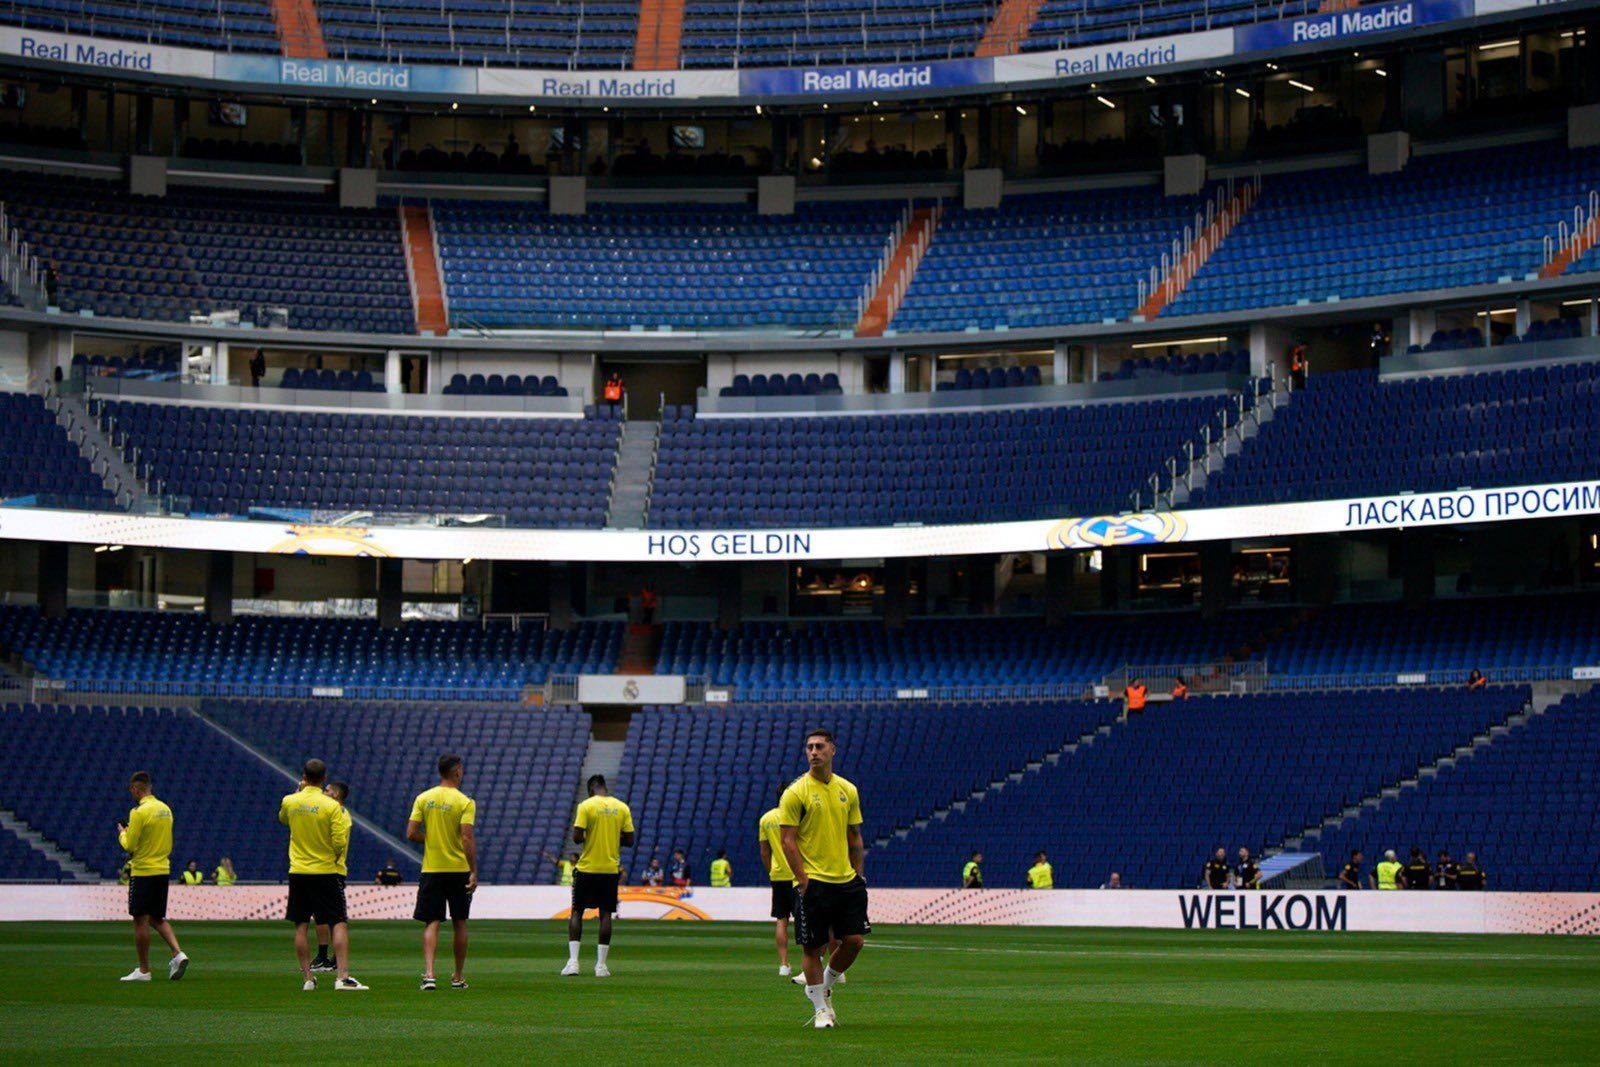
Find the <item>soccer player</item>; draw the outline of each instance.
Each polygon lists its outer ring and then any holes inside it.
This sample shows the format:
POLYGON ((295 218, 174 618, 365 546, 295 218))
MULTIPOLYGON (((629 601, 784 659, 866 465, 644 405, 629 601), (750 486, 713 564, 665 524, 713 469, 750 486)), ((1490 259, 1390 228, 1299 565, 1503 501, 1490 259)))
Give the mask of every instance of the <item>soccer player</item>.
POLYGON ((1232 872, 1226 862, 1225 848, 1218 847, 1215 852, 1213 858, 1205 864, 1203 871, 1203 878, 1205 886, 1214 890, 1227 889, 1232 872))
POLYGON ((1045 889, 1053 889, 1053 867, 1049 862, 1045 850, 1040 850, 1035 857, 1035 863, 1027 872, 1025 878, 1025 888, 1040 890, 1045 889))
MULTIPOLYGON (((318 944, 317 954, 310 965, 314 973, 327 973, 335 970, 335 964, 329 953, 331 930, 327 923, 317 923, 315 928, 318 944)), ((349 795, 348 783, 341 781, 329 781, 322 791, 341 805, 338 816, 345 825, 347 837, 351 824, 349 813, 344 807, 349 795)), ((347 856, 341 856, 336 864, 340 893, 344 893, 347 877, 347 856)))
POLYGON ((804 744, 809 770, 786 788, 779 806, 783 854, 795 876, 798 898, 796 912, 798 940, 803 950, 806 995, 814 1007, 813 1027, 830 1029, 838 1023, 830 994, 858 956, 871 929, 868 914, 868 894, 864 871, 864 846, 860 829, 862 818, 858 791, 852 783, 832 773, 837 747, 831 731, 815 727, 805 735, 804 744), (838 942, 824 968, 822 955, 831 935, 838 942))
POLYGON ((609 795, 605 777, 597 774, 587 779, 588 798, 578 805, 574 819, 573 840, 582 850, 573 876, 571 909, 569 919, 569 960, 561 972, 562 976, 578 975, 584 911, 593 907, 599 914, 599 947, 594 973, 595 977, 609 977, 608 956, 612 930, 612 917, 617 908, 620 873, 620 847, 633 845, 635 830, 630 810, 625 803, 609 795))
POLYGON ((439 785, 416 796, 407 827, 407 839, 424 844, 424 854, 414 919, 425 924, 423 938, 424 969, 420 989, 429 992, 436 988, 434 968, 440 926, 448 910, 453 926, 454 971, 450 983, 452 990, 466 990, 464 969, 469 943, 468 924, 472 895, 477 887, 478 857, 475 836, 475 801, 459 790, 465 772, 462 757, 447 753, 438 759, 439 785))
POLYGON ((1237 888, 1246 889, 1260 889, 1260 867, 1255 863, 1248 848, 1240 847, 1238 854, 1238 862, 1235 872, 1235 883, 1237 888))
MULTIPOLYGON (((760 818, 758 829, 758 841, 762 863, 768 869, 772 892, 771 915, 775 922, 775 938, 779 964, 778 977, 791 977, 792 973, 788 957, 788 936, 790 919, 794 911, 796 899, 793 873, 785 857, 782 845, 781 812, 779 807, 773 807, 760 818)), ((777 797, 780 806, 786 787, 779 786, 777 797)))
POLYGON ((725 850, 719 850, 716 859, 710 864, 710 883, 712 887, 731 887, 732 869, 725 850))
POLYGON ((153 795, 151 775, 144 771, 137 771, 129 778, 128 789, 134 803, 126 824, 117 823, 119 845, 128 855, 128 911, 133 920, 138 966, 120 981, 147 982, 151 980, 149 965, 150 929, 154 929, 170 948, 169 979, 177 981, 185 974, 189 961, 166 917, 169 884, 173 818, 171 809, 153 795))
POLYGON ((1343 866, 1338 876, 1339 888, 1349 890, 1364 890, 1361 879, 1361 868, 1364 861, 1363 852, 1359 849, 1354 849, 1351 854, 1349 862, 1343 866))
POLYGON ((307 928, 313 920, 329 925, 337 972, 334 989, 357 991, 369 988, 349 974, 347 917, 343 884, 338 872, 345 863, 349 840, 349 820, 342 817, 342 806, 323 791, 327 768, 321 759, 309 759, 304 766, 299 790, 282 798, 278 818, 289 830, 289 887, 286 918, 295 925, 295 949, 302 973, 304 991, 314 991, 317 983, 312 970, 307 928))
POLYGON ((981 866, 983 859, 981 851, 973 851, 969 860, 963 867, 962 876, 962 886, 966 889, 983 889, 981 866))

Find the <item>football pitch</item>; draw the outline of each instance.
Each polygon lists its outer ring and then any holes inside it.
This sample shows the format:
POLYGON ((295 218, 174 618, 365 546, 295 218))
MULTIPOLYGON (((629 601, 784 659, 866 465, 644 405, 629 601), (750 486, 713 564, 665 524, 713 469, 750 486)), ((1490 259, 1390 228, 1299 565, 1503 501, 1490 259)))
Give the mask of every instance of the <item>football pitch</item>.
MULTIPOLYGON (((1571 1063, 1600 1061, 1600 938, 1551 937, 1181 932, 960 927, 879 927, 836 1000, 839 1029, 813 1032, 803 992, 777 977, 769 925, 619 922, 607 981, 593 978, 593 923, 584 947, 582 978, 558 977, 566 956, 564 923, 487 921, 474 924, 468 991, 419 992, 419 928, 404 922, 364 922, 352 926, 353 970, 372 990, 336 994, 327 975, 315 993, 301 993, 286 923, 189 923, 178 928, 193 965, 181 983, 165 980, 165 948, 155 946, 150 984, 120 984, 133 959, 129 927, 110 923, 0 924, 0 959, 10 977, 1 996, 0 1058, 8 1062, 353 1062, 412 1063, 537 1061, 764 1064, 794 1062, 827 1049, 825 1063, 1070 1061, 1136 1063, 1571 1063)), ((447 934, 439 976, 449 976, 447 934)))

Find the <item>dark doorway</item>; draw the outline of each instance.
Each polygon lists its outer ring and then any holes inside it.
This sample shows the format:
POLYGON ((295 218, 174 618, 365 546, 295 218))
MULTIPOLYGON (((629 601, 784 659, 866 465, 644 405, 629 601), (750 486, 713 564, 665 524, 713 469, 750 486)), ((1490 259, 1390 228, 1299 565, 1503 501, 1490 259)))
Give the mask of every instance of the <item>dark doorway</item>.
POLYGON ((614 370, 621 375, 625 388, 626 413, 628 418, 638 420, 652 420, 660 418, 662 402, 671 405, 695 405, 698 389, 707 382, 704 358, 697 355, 670 360, 641 360, 636 357, 601 358, 594 395, 599 396, 605 381, 614 370))

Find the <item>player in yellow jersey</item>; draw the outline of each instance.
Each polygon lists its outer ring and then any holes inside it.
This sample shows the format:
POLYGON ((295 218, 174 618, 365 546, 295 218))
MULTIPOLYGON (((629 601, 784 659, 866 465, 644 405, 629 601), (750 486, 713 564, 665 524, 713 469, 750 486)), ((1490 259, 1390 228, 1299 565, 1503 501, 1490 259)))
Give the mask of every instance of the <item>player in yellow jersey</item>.
POLYGON ((620 847, 633 846, 635 829, 628 805, 609 795, 605 777, 593 774, 587 782, 588 798, 577 806, 572 833, 573 841, 582 848, 573 880, 571 909, 569 919, 569 960, 561 972, 564 977, 578 974, 584 911, 591 908, 599 911, 599 949, 594 973, 596 977, 609 977, 608 956, 612 930, 612 917, 617 908, 620 873, 620 847))
POLYGON ((289 828, 289 887, 286 918, 295 925, 295 948, 303 978, 303 991, 315 991, 317 981, 311 969, 308 928, 312 921, 329 925, 337 972, 335 990, 364 990, 368 988, 350 975, 348 967, 348 926, 343 883, 338 871, 346 864, 350 825, 339 803, 323 791, 327 768, 321 759, 311 759, 305 763, 298 791, 281 798, 278 820, 289 828))
POLYGON ((459 790, 465 773, 462 757, 447 753, 438 759, 439 785, 416 796, 407 826, 407 839, 424 844, 424 857, 413 919, 425 924, 423 938, 424 970, 420 988, 425 991, 435 990, 434 963, 438 945, 440 926, 447 913, 452 921, 454 968, 450 984, 453 990, 466 990, 464 971, 468 947, 468 924, 472 895, 477 887, 478 857, 475 835, 476 802, 459 790))
POLYGON ((871 929, 868 914, 868 895, 864 873, 864 846, 860 830, 862 818, 857 788, 832 772, 837 748, 832 732, 817 727, 805 735, 805 751, 810 770, 786 788, 779 806, 784 857, 795 875, 798 898, 796 909, 797 938, 803 948, 807 995, 814 1007, 813 1026, 831 1029, 838 1022, 831 998, 832 990, 858 956, 871 929), (838 943, 824 968, 823 954, 831 935, 838 943))
POLYGON ((186 971, 189 961, 166 917, 169 884, 173 821, 171 809, 153 795, 152 779, 148 772, 138 771, 129 778, 128 789, 135 805, 130 811, 127 824, 117 823, 119 844, 128 855, 128 911, 133 920, 138 967, 120 980, 128 982, 150 982, 149 957, 150 931, 154 929, 172 951, 168 978, 179 981, 186 971))
MULTIPOLYGON (((792 973, 788 957, 788 937, 790 920, 794 912, 796 897, 793 872, 784 856, 782 845, 780 808, 775 807, 763 814, 758 825, 758 845, 763 866, 768 869, 772 892, 771 915, 775 922, 775 937, 779 966, 778 977, 790 977, 792 973)), ((777 797, 780 806, 787 786, 779 786, 777 797)))
MULTIPOLYGON (((335 971, 335 963, 330 954, 331 927, 325 923, 317 923, 315 929, 318 945, 316 957, 312 960, 311 968, 314 973, 329 973, 335 971)), ((323 789, 324 793, 339 803, 340 809, 339 817, 346 827, 347 835, 351 825, 351 818, 346 807, 349 795, 348 783, 338 780, 326 782, 323 789)), ((337 872, 341 893, 345 890, 348 868, 346 855, 337 865, 337 872)))

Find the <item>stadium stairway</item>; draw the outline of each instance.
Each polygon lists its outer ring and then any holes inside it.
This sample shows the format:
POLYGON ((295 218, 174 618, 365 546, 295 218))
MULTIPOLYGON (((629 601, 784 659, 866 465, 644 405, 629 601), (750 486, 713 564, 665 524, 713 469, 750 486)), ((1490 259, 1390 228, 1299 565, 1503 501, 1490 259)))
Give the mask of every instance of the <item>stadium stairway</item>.
MULTIPOLYGON (((1165 268, 1166 274, 1149 287, 1149 295, 1135 312, 1135 319, 1151 320, 1159 316, 1168 305, 1174 301, 1243 217, 1259 192, 1260 178, 1242 183, 1229 195, 1225 189, 1218 188, 1215 200, 1207 204, 1207 218, 1196 215, 1193 237, 1188 247, 1165 268)), ((1157 277, 1157 269, 1153 264, 1151 272, 1153 278, 1157 277)))
POLYGON ((940 210, 938 205, 913 208, 892 249, 886 252, 876 287, 856 326, 855 335, 862 337, 881 337, 893 319, 935 234, 940 210))
POLYGON ((685 0, 641 0, 639 7, 636 41, 634 49, 634 69, 642 71, 663 71, 679 69, 685 0))
POLYGON ((74 881, 85 882, 99 881, 99 875, 66 850, 46 837, 18 815, 6 808, 0 806, 0 829, 14 837, 17 841, 38 855, 44 863, 54 865, 74 881))
POLYGON ((1022 42, 1029 37, 1032 27, 1044 5, 1044 0, 1002 0, 983 36, 975 47, 974 56, 981 58, 1011 55, 1018 53, 1022 42))
POLYGON ((327 59, 328 54, 320 21, 313 0, 272 0, 273 17, 278 33, 282 55, 293 58, 310 58, 327 59))
POLYGON ((660 438, 660 423, 646 420, 631 420, 623 424, 612 480, 605 527, 612 529, 641 529, 645 524, 660 438))
POLYGON ((149 501, 150 493, 140 477, 79 397, 63 395, 50 385, 46 403, 53 409, 57 422, 78 448, 80 454, 100 477, 105 488, 121 506, 141 511, 149 501))
POLYGON ((1276 415, 1280 406, 1288 404, 1292 399, 1287 380, 1274 377, 1270 379, 1269 392, 1245 393, 1246 406, 1239 419, 1207 443, 1204 433, 1197 440, 1202 445, 1186 468, 1175 475, 1164 497, 1165 507, 1174 508, 1187 503, 1196 490, 1203 489, 1211 475, 1220 471, 1225 467, 1229 458, 1240 453, 1276 415))
POLYGON ((1600 240, 1600 200, 1592 192, 1586 204, 1574 208, 1574 230, 1563 246, 1557 248, 1541 268, 1539 274, 1540 278, 1558 277, 1579 260, 1600 240))
POLYGON ((442 335, 448 331, 448 313, 430 208, 425 205, 408 205, 401 208, 402 225, 418 333, 442 335))

